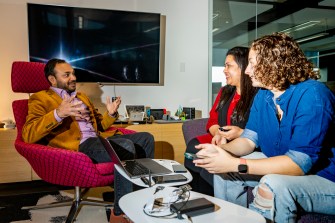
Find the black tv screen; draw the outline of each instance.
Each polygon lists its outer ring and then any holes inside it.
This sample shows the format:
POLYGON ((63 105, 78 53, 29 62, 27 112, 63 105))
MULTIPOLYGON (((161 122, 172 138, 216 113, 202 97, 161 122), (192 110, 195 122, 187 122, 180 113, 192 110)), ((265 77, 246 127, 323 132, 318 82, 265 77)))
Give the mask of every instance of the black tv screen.
POLYGON ((34 4, 28 3, 28 22, 29 44, 29 55, 30 61, 39 62, 46 62, 52 58, 57 58, 64 59, 72 65, 75 69, 77 78, 77 82, 92 82, 122 84, 139 84, 160 85, 162 81, 160 77, 161 15, 156 13, 149 13, 98 9, 58 6, 34 4))

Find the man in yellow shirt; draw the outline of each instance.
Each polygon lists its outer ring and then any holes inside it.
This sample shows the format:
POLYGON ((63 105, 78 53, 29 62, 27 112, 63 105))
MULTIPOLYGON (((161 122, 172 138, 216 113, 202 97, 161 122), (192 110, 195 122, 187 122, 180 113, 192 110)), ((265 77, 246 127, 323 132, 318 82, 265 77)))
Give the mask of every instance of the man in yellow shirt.
POLYGON ((90 157, 96 163, 111 162, 111 158, 98 137, 98 136, 107 137, 121 159, 130 159, 135 157, 142 158, 147 157, 154 158, 154 139, 152 135, 144 132, 124 135, 120 132, 116 130, 112 131, 106 131, 114 122, 118 117, 118 109, 122 99, 119 97, 113 102, 107 96, 106 105, 107 110, 102 116, 95 108, 93 104, 88 97, 83 93, 76 91, 76 79, 75 72, 71 65, 65 61, 60 59, 50 59, 46 65, 44 71, 47 79, 51 85, 49 89, 38 92, 32 95, 29 100, 28 109, 28 115, 22 131, 22 136, 24 141, 30 143, 38 143, 50 146, 72 150, 84 153, 90 157))

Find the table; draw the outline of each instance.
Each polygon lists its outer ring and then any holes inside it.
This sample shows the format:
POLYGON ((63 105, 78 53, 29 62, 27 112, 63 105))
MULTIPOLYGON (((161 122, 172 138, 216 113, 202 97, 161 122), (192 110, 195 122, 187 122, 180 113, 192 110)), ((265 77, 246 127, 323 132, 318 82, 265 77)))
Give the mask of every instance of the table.
MULTIPOLYGON (((118 165, 115 165, 116 170, 124 177, 128 180, 132 182, 132 183, 142 187, 149 187, 148 185, 144 184, 142 180, 139 178, 132 179, 127 175, 123 169, 123 168, 118 165)), ((164 174, 166 175, 170 175, 175 174, 172 169, 172 165, 179 164, 177 161, 164 159, 154 159, 154 161, 155 161, 167 168, 171 170, 172 172, 171 174, 164 174)), ((188 170, 187 173, 177 173, 184 175, 187 179, 187 181, 177 182, 170 183, 158 184, 156 185, 167 186, 176 186, 186 184, 192 181, 192 176, 188 170)))
MULTIPOLYGON (((214 203, 216 205, 216 209, 214 212, 201 215, 193 217, 191 219, 193 223, 205 223, 203 222, 218 223, 226 222, 233 223, 266 223, 265 219, 263 216, 256 212, 235 204, 220 199, 195 192, 191 191, 190 194, 190 199, 200 198, 203 197, 214 203)), ((186 218, 181 220, 176 218, 170 219, 166 219, 153 217, 146 215, 143 211, 144 205, 154 196, 153 193, 155 192, 157 185, 137 191, 127 194, 120 199, 119 204, 124 213, 133 221, 136 223, 162 223, 166 222, 171 223, 182 223, 191 222, 186 218)), ((169 196, 176 187, 166 187, 156 194, 155 197, 162 196, 169 196)))

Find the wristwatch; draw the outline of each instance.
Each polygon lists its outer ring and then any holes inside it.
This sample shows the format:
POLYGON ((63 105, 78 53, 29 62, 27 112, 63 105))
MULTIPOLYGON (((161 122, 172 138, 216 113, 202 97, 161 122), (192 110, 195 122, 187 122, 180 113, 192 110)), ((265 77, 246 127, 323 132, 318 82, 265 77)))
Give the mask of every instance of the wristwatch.
POLYGON ((240 158, 240 164, 238 166, 238 172, 241 174, 246 174, 248 172, 248 168, 247 164, 246 159, 240 158))

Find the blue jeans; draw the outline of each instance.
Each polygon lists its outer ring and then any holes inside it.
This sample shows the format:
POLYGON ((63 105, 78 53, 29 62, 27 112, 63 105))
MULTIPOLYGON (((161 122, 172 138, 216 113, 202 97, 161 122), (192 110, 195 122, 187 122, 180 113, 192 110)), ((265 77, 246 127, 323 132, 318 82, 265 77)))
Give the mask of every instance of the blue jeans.
MULTIPOLYGON (((260 183, 264 184, 269 188, 273 195, 272 206, 271 208, 262 208, 254 201, 250 204, 249 209, 254 210, 260 213, 266 218, 279 223, 296 222, 297 218, 297 215, 301 209, 307 212, 314 212, 328 214, 335 214, 335 183, 326 179, 316 175, 294 176, 272 174, 261 176, 233 173, 229 173, 225 174, 218 174, 214 176, 214 190, 215 196, 230 202, 238 204, 242 206, 247 207, 246 187, 255 187, 253 191, 255 198, 258 196, 257 193, 260 183)), ((263 158, 264 154, 258 153, 246 158, 263 158)))

